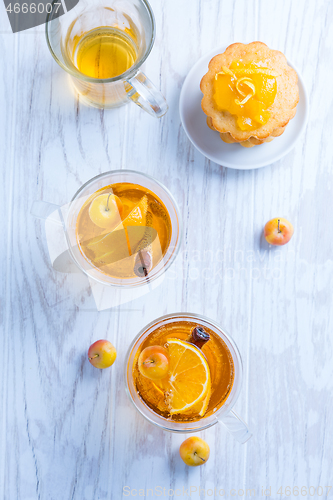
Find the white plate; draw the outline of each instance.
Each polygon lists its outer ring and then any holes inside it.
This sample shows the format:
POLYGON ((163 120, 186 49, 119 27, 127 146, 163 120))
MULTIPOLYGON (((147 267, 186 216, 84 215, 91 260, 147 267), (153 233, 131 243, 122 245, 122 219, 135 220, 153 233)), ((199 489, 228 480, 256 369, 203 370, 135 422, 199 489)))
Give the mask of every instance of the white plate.
POLYGON ((209 61, 217 54, 222 53, 226 49, 216 49, 200 59, 190 71, 183 85, 180 97, 180 115, 183 126, 188 137, 193 144, 204 156, 220 165, 235 169, 256 169, 270 164, 277 161, 290 152, 303 132, 307 122, 309 105, 306 90, 300 74, 289 61, 288 64, 298 72, 299 98, 296 115, 289 123, 284 133, 271 142, 250 148, 245 148, 237 144, 227 144, 222 141, 218 132, 212 131, 206 124, 206 116, 203 112, 201 106, 202 94, 200 90, 200 82, 203 75, 207 73, 209 61))

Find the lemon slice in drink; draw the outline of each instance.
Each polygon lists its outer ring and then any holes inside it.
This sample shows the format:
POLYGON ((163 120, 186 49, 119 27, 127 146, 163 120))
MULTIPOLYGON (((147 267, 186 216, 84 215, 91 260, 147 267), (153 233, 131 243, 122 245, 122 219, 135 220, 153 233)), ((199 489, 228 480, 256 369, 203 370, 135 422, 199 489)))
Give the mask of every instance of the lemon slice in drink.
POLYGON ((211 386, 211 379, 209 367, 206 359, 200 350, 192 344, 175 338, 167 340, 169 356, 169 374, 168 379, 164 379, 159 383, 155 380, 155 384, 163 390, 166 396, 171 415, 178 413, 184 413, 198 405, 198 413, 206 411, 209 401, 211 386))

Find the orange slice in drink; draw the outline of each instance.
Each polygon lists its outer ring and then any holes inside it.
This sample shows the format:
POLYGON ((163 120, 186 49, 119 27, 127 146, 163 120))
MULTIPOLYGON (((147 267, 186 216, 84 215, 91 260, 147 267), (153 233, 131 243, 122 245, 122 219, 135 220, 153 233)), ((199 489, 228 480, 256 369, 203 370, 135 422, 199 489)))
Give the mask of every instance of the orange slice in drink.
POLYGON ((159 384, 157 380, 154 383, 164 391, 170 410, 170 414, 184 413, 198 405, 198 413, 203 411, 204 405, 208 406, 211 383, 210 370, 206 359, 201 351, 191 343, 173 338, 167 340, 169 355, 169 375, 167 379, 163 379, 159 384))
POLYGON ((195 405, 188 411, 186 413, 194 417, 194 416, 198 416, 203 417, 206 413, 209 403, 211 395, 211 384, 209 384, 207 394, 205 398, 202 401, 195 405))
POLYGON ((90 250, 94 251, 96 261, 103 261, 104 264, 111 263, 125 258, 133 254, 135 250, 144 236, 145 230, 148 207, 148 199, 146 195, 144 195, 139 202, 122 222, 116 226, 114 230, 106 234, 91 239, 87 245, 90 250), (130 227, 135 227, 140 229, 132 231, 131 230, 129 235, 127 229, 130 227), (122 242, 126 241, 126 245, 122 242), (117 245, 117 240, 119 241, 117 245))
POLYGON ((132 226, 146 226, 146 221, 148 206, 148 199, 146 195, 144 195, 136 206, 132 210, 122 222, 122 223, 117 226, 115 230, 122 225, 125 227, 132 226))
POLYGON ((211 395, 211 385, 209 385, 209 389, 205 398, 202 403, 202 405, 200 410, 198 413, 202 418, 205 414, 207 410, 211 395))

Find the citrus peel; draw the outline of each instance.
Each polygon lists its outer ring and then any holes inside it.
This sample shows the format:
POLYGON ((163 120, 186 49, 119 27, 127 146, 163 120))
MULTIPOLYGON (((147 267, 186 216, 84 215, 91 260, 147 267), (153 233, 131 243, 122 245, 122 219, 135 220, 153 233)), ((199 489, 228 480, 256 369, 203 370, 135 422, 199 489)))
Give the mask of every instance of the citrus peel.
POLYGON ((246 103, 249 99, 255 95, 256 91, 255 86, 251 80, 247 77, 243 77, 243 78, 237 80, 236 87, 237 91, 242 95, 246 97, 241 101, 239 99, 235 99, 235 103, 238 105, 242 105, 246 103), (242 90, 241 91, 239 86, 241 83, 247 86, 252 91, 247 94, 247 96, 242 90))
POLYGON ((226 66, 222 66, 222 70, 215 75, 215 79, 217 79, 218 75, 221 74, 227 74, 231 76, 232 78, 237 79, 237 78, 233 72, 228 68, 226 66))

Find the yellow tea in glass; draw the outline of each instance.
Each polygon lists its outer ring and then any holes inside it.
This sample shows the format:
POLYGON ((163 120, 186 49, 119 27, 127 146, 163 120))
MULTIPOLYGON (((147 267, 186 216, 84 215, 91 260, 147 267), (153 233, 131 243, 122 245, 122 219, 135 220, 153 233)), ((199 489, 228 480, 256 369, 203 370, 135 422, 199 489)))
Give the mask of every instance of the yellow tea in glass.
POLYGON ((104 79, 113 78, 126 72, 135 62, 137 58, 137 48, 133 41, 134 32, 130 37, 130 30, 124 31, 116 28, 100 27, 76 36, 74 40, 71 57, 74 64, 81 73, 92 78, 104 79))
POLYGON ((145 174, 131 170, 121 169, 103 173, 89 180, 77 191, 70 203, 62 208, 66 237, 70 256, 81 270, 89 277, 101 284, 125 288, 130 288, 149 284, 163 274, 173 262, 179 250, 181 238, 181 226, 179 209, 172 195, 160 182, 145 174))
POLYGON ((159 197, 152 191, 138 184, 126 182, 119 182, 103 187, 92 194, 82 206, 77 218, 76 231, 78 246, 82 254, 92 267, 99 269, 102 273, 120 279, 149 278, 150 273, 160 264, 169 246, 172 232, 171 220, 167 209, 159 197))
POLYGON ((156 413, 165 418, 179 422, 193 421, 212 415, 225 403, 232 389, 234 381, 234 365, 232 356, 228 347, 221 337, 208 327, 184 320, 180 320, 159 327, 146 337, 137 351, 133 366, 133 381, 138 393, 145 404, 156 413))

